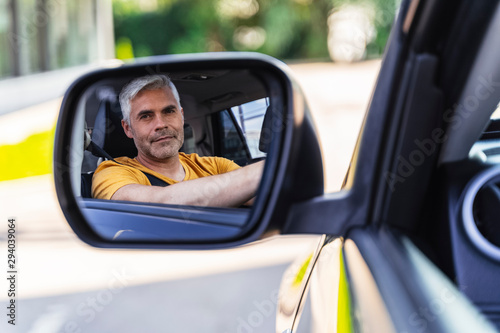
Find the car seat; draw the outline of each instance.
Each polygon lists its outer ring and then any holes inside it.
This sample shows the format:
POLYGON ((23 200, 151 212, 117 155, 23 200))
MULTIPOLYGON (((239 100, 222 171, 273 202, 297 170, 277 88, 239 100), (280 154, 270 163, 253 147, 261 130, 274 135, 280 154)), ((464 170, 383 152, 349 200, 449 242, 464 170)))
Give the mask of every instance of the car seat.
MULTIPOLYGON (((82 172, 81 177, 81 196, 85 198, 91 198, 92 177, 95 169, 102 160, 125 156, 132 158, 137 157, 137 149, 134 143, 133 139, 128 138, 125 133, 121 124, 122 116, 121 108, 118 101, 103 100, 100 104, 95 120, 90 142, 85 148, 94 155, 100 158, 90 172, 82 172)), ((185 143, 191 139, 193 135, 193 131, 189 125, 185 123, 184 128, 185 143)), ((184 146, 179 150, 184 152, 184 146)), ((147 175, 151 182, 153 180, 147 175)))

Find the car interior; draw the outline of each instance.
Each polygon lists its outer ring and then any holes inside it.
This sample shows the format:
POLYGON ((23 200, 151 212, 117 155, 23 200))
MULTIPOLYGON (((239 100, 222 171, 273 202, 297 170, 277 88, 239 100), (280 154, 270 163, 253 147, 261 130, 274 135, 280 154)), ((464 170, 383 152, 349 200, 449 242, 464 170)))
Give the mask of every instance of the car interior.
MULTIPOLYGON (((189 217, 197 220, 198 226, 204 225, 199 234, 191 230, 197 225, 186 223, 186 207, 139 202, 129 202, 95 199, 91 198, 91 183, 94 170, 103 160, 124 156, 135 157, 137 153, 133 140, 126 136, 121 125, 122 115, 118 100, 118 96, 123 86, 140 75, 133 75, 109 79, 109 77, 94 82, 84 93, 78 104, 71 140, 70 159, 70 173, 73 192, 83 212, 89 220, 97 221, 91 227, 104 238, 116 240, 150 238, 162 239, 174 237, 164 225, 170 225, 171 230, 181 228, 180 239, 195 239, 207 236, 220 237, 219 232, 233 234, 240 233, 249 216, 250 207, 243 206, 238 208, 190 207, 189 217), (125 218, 131 212, 142 217, 140 231, 134 219, 125 218), (103 220, 102 215, 122 216, 110 223, 103 220)), ((275 110, 272 106, 269 90, 257 72, 246 69, 204 70, 168 72, 179 93, 184 115, 184 144, 180 151, 187 153, 195 153, 201 156, 219 156, 232 160, 241 167, 265 159, 271 140, 271 128, 275 110)), ((148 66, 141 72, 146 75, 165 72, 154 71, 148 66)), ((154 179, 148 177, 153 184, 154 179)))
POLYGON ((490 25, 478 49, 476 56, 457 102, 453 107, 454 113, 444 111, 443 120, 448 125, 439 159, 440 168, 432 179, 420 238, 431 239, 431 249, 427 254, 456 284, 459 289, 478 307, 480 311, 498 327, 500 327, 500 290, 498 280, 500 273, 500 124, 499 116, 500 89, 500 51, 499 47, 500 9, 497 8, 490 25))
MULTIPOLYGON (((466 321, 472 328, 471 317, 482 320, 473 307, 463 308, 462 316, 458 315, 458 295, 450 306, 439 306, 439 294, 447 287, 435 278, 442 273, 472 302, 483 315, 500 329, 500 245, 499 241, 500 229, 500 136, 498 118, 500 95, 500 8, 497 2, 457 2, 455 7, 443 1, 425 2, 419 18, 410 30, 409 46, 402 43, 403 62, 398 65, 395 60, 399 50, 394 44, 387 51, 363 130, 363 135, 368 135, 377 130, 376 112, 386 107, 384 103, 394 103, 383 123, 388 129, 377 157, 388 155, 382 170, 390 172, 377 172, 382 189, 374 193, 373 226, 353 229, 348 236, 361 250, 377 280, 378 288, 388 297, 384 300, 401 327, 411 327, 412 331, 456 331, 445 325, 453 322, 462 326, 464 331, 491 331, 465 328, 466 321), (415 261, 411 266, 411 253, 403 243, 409 239, 440 272, 434 277, 424 269, 422 263, 415 261), (393 87, 388 78, 394 72, 398 74, 393 87), (395 91, 393 100, 381 91, 395 91), (397 316, 404 313, 402 304, 409 305, 407 315, 397 316), (390 279, 390 270, 396 279, 390 279)), ((370 172, 357 160, 358 165, 354 179, 358 181, 370 172)), ((402 36, 405 32, 403 24, 400 35, 394 34, 393 40, 404 40, 402 36)), ((361 151, 358 155, 365 159, 368 154, 361 151)))
MULTIPOLYGON (((441 195, 445 195, 447 204, 439 212, 438 216, 444 218, 448 221, 448 225, 440 225, 433 236, 435 244, 442 249, 448 245, 447 251, 442 251, 436 259, 443 271, 456 281, 457 287, 469 297, 486 317, 490 319, 496 326, 500 328, 500 290, 498 283, 498 276, 500 276, 500 207, 500 132, 498 131, 497 106, 479 111, 489 114, 497 110, 491 117, 486 128, 480 135, 479 139, 474 142, 467 158, 463 160, 450 162, 443 166, 440 174, 443 178, 436 183, 447 190, 446 195, 437 188, 435 200, 442 201, 441 195)), ((473 138, 471 131, 469 139, 473 138)))
MULTIPOLYGON (((178 90, 185 117, 184 131, 185 135, 184 144, 180 151, 188 154, 195 153, 201 156, 218 156, 228 158, 242 167, 265 158, 266 146, 258 143, 266 140, 265 135, 261 135, 264 117, 269 106, 269 100, 265 86, 253 74, 243 70, 236 71, 227 70, 215 71, 168 73, 178 90)), ((121 88, 133 78, 122 78, 114 80, 106 80, 97 83, 88 91, 86 101, 83 107, 85 116, 85 149, 81 165, 81 197, 91 198, 91 181, 93 173, 102 160, 125 156, 133 158, 137 155, 137 150, 132 139, 126 136, 121 125, 122 115, 118 99, 121 88)))

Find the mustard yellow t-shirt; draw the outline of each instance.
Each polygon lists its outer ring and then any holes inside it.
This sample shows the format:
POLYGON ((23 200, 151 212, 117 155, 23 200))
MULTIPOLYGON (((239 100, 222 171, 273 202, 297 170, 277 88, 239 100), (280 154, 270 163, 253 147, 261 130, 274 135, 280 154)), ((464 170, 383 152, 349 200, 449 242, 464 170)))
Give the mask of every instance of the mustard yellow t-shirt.
MULTIPOLYGON (((146 172, 170 184, 174 184, 178 182, 144 166, 134 158, 124 157, 115 158, 116 162, 110 161, 105 161, 99 165, 94 174, 92 181, 92 194, 93 198, 102 199, 110 199, 117 190, 122 187, 130 184, 151 185, 150 181, 142 171, 146 172)), ((179 152, 179 158, 186 174, 184 180, 190 180, 212 175, 220 174, 235 170, 239 168, 237 164, 230 160, 219 157, 201 157, 197 154, 187 154, 179 152)))

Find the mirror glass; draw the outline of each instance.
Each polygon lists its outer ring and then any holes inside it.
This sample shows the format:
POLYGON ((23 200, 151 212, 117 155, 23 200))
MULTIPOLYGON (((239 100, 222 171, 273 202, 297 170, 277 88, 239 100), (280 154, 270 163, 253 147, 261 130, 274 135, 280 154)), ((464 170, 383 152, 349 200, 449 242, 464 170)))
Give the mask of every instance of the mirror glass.
POLYGON ((255 204, 264 191, 261 181, 265 162, 272 138, 283 128, 283 93, 267 72, 250 68, 178 70, 149 65, 142 70, 126 71, 114 70, 113 75, 101 75, 79 93, 72 123, 71 141, 68 150, 68 154, 72 191, 92 231, 107 241, 136 241, 185 242, 216 241, 237 237, 251 228, 251 217, 255 204), (125 86, 129 87, 128 107, 119 97, 125 86), (170 85, 158 81, 170 79, 178 93, 178 101, 170 85), (123 105, 130 110, 128 120, 124 120, 123 105))

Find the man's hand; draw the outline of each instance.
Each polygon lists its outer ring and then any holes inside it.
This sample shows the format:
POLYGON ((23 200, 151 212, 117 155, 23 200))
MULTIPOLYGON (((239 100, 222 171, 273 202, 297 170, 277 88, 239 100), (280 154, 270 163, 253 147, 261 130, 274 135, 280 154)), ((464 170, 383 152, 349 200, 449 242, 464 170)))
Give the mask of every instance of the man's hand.
POLYGON ((114 200, 119 200, 188 205, 222 207, 238 207, 254 197, 261 179, 264 164, 264 160, 224 174, 205 177, 181 182, 165 187, 151 186, 135 184, 126 185, 117 190, 110 199, 114 200))

